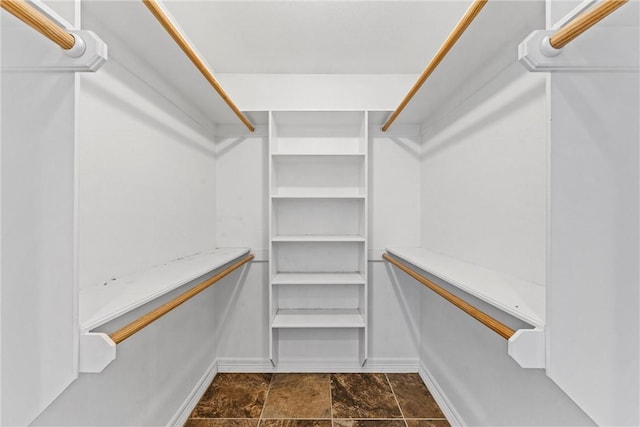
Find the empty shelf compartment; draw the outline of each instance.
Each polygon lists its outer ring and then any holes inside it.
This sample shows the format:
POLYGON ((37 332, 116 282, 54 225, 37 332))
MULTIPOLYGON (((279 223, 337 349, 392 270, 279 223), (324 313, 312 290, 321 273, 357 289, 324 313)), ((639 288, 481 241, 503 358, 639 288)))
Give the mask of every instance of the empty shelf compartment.
POLYGON ((317 284, 365 284, 365 278, 363 274, 358 272, 288 272, 286 273, 279 273, 275 274, 272 280, 272 284, 276 285, 317 284))
POLYGON ((355 309, 279 309, 273 319, 272 328, 365 328, 365 322, 363 317, 359 310, 355 309))

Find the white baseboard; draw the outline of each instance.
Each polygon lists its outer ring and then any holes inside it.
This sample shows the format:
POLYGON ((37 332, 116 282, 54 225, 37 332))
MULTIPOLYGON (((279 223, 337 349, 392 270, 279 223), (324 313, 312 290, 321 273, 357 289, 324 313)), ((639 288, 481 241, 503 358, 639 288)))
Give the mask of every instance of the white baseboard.
POLYGON ((238 373, 261 372, 320 372, 324 373, 341 372, 350 372, 354 373, 363 372, 388 372, 399 373, 418 372, 419 368, 419 362, 415 359, 369 359, 364 367, 356 363, 345 361, 334 361, 330 362, 318 360, 313 360, 307 359, 296 361, 283 361, 274 367, 268 359, 250 358, 224 358, 218 360, 218 372, 231 372, 238 373))
POLYGON ((213 380, 218 371, 218 366, 217 359, 213 362, 199 381, 167 425, 172 427, 175 426, 180 427, 184 425, 193 410, 206 391, 208 387, 213 380))
POLYGON ((452 426, 457 427, 465 425, 459 413, 455 409, 451 402, 441 388, 422 363, 419 363, 419 374, 428 389, 441 409, 447 419, 452 426))

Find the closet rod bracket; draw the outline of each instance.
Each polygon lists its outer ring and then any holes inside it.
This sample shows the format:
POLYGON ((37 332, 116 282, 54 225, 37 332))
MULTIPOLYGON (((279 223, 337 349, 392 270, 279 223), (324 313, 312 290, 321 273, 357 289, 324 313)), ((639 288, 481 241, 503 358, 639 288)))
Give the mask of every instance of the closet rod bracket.
POLYGON ((80 334, 79 345, 79 372, 84 373, 101 373, 116 357, 116 344, 106 333, 97 333, 89 332, 80 334))
POLYGON ((9 35, 3 38, 3 52, 2 71, 61 71, 84 72, 96 72, 108 61, 108 46, 101 38, 92 31, 84 30, 67 30, 76 40, 74 47, 65 51, 42 37, 38 34, 32 35, 32 30, 26 26, 14 26, 7 28, 9 35), (21 43, 15 42, 20 39, 21 43))
POLYGON ((545 333, 543 328, 534 328, 532 329, 518 329, 512 337, 508 341, 508 354, 523 368, 545 368, 545 358, 546 354, 545 345, 545 333))
POLYGON ((533 32, 522 41, 518 48, 518 59, 530 72, 573 72, 618 71, 627 72, 640 70, 640 56, 638 52, 637 43, 620 43, 620 40, 638 40, 638 29, 633 27, 601 27, 591 27, 588 35, 575 40, 569 45, 560 49, 556 49, 550 45, 549 39, 557 30, 538 30, 533 32))

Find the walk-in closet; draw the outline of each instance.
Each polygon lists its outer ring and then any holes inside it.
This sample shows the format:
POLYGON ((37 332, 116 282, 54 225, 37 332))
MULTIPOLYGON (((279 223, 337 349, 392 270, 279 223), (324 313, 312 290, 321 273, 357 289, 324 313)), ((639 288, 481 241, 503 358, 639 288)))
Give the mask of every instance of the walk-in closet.
POLYGON ((365 427, 528 426, 640 425, 640 1, 630 0, 1 0, 0 289, 0 426, 365 427))

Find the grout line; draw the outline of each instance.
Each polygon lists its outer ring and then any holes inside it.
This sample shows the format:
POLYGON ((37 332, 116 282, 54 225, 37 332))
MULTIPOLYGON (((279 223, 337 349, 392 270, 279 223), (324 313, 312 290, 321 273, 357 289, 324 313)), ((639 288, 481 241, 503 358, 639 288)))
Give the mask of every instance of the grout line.
POLYGON ((259 427, 263 418, 263 414, 266 406, 268 397, 271 387, 272 384, 275 379, 277 373, 273 373, 271 377, 267 391, 265 395, 265 399, 263 405, 260 415, 258 418, 258 427, 259 427))
POLYGON ((384 374, 387 381, 391 390, 395 400, 397 404, 402 416, 402 420, 404 421, 405 425, 405 427, 408 427, 408 425, 402 409, 400 405, 392 385, 389 379, 387 374, 386 373, 384 374))
POLYGON ((333 373, 329 373, 329 393, 330 401, 329 399, 330 405, 330 410, 331 426, 334 427, 333 405, 332 386, 332 378, 334 374, 333 373))

